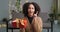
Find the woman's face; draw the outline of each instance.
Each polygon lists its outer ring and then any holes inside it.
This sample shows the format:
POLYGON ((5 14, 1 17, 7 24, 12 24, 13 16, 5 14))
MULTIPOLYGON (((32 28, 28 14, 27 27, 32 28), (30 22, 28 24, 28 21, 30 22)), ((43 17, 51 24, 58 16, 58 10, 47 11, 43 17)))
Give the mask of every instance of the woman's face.
POLYGON ((28 8, 28 16, 32 17, 34 13, 35 9, 34 5, 32 4, 30 4, 28 8))

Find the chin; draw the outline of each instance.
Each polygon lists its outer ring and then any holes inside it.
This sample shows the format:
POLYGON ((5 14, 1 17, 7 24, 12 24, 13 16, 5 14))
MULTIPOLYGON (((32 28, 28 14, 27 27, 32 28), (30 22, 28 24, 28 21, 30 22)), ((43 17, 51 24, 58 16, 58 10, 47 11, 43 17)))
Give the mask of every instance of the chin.
POLYGON ((33 13, 28 14, 31 16, 33 16, 33 13))
POLYGON ((29 15, 32 16, 33 16, 33 14, 29 15))

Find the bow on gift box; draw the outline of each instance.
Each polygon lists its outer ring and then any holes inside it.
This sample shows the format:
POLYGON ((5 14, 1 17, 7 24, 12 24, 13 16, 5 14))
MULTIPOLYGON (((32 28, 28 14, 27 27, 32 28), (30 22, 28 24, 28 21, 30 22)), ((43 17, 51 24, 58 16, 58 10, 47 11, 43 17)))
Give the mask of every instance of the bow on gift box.
POLYGON ((24 19, 17 19, 19 18, 15 19, 12 23, 12 26, 15 28, 26 28, 27 24, 27 20, 23 18, 24 19))

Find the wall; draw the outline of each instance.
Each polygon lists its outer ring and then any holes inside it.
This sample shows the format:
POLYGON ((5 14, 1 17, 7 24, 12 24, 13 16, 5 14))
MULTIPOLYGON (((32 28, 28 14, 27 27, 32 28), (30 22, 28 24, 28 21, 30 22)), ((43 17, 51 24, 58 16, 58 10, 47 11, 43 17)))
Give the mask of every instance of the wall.
MULTIPOLYGON (((51 10, 50 11, 53 0, 27 0, 31 2, 32 1, 33 2, 37 2, 38 4, 41 8, 41 12, 44 13, 49 13, 51 10)), ((0 0, 0 20, 5 17, 8 17, 9 14, 8 9, 8 1, 10 0, 0 0)), ((25 0, 20 0, 22 1, 21 4, 23 5, 25 2, 25 0)))
MULTIPOLYGON (((37 2, 41 8, 41 12, 45 13, 46 11, 46 13, 51 11, 51 9, 50 11, 53 0, 33 0, 34 2, 37 2)), ((28 1, 33 1, 31 0, 28 1)))
POLYGON ((60 0, 58 0, 58 13, 60 13, 60 0))
POLYGON ((8 0, 0 0, 0 22, 2 18, 7 17, 8 17, 8 0))
MULTIPOLYGON (((60 0, 58 0, 58 13, 60 13, 60 0)), ((60 17, 58 18, 59 22, 58 22, 60 25, 60 17)))

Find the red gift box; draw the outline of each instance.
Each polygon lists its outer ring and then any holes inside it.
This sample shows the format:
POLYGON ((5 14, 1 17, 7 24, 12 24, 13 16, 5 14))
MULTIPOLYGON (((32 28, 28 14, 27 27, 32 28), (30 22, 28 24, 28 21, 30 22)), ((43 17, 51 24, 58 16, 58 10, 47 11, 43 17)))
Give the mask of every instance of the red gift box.
POLYGON ((26 28, 27 24, 27 20, 25 19, 17 19, 12 22, 12 26, 15 28, 26 28))
POLYGON ((27 24, 27 20, 26 19, 22 19, 23 23, 24 24, 19 23, 19 27, 22 28, 26 28, 27 24))
POLYGON ((12 27, 14 28, 18 27, 17 26, 16 22, 12 22, 12 27))
POLYGON ((12 21, 12 27, 14 28, 18 28, 17 25, 17 20, 19 19, 16 19, 12 21))

